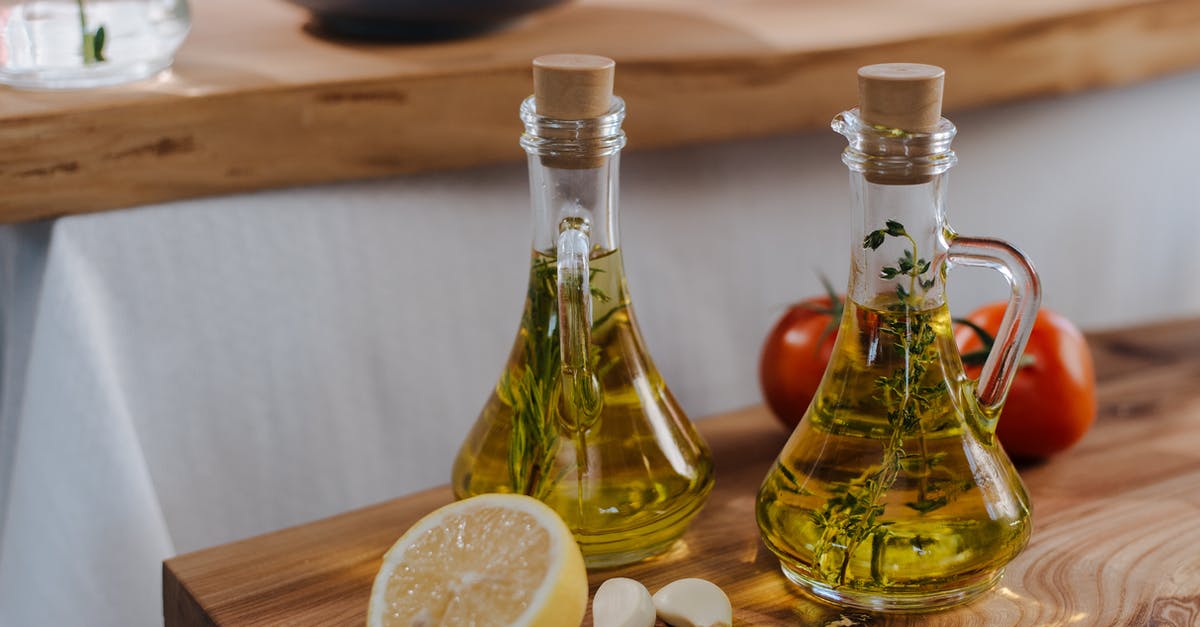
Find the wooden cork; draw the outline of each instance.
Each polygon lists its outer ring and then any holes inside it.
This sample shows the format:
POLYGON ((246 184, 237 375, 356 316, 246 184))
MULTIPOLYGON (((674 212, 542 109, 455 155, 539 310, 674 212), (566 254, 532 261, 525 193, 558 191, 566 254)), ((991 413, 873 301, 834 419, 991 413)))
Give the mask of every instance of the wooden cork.
POLYGON ((941 106, 945 71, 938 66, 910 63, 888 63, 865 66, 858 70, 860 115, 865 123, 914 132, 930 132, 936 129, 941 117, 941 106))
POLYGON ((537 113, 546 117, 569 120, 596 118, 608 112, 612 105, 615 62, 609 58, 592 55, 570 54, 554 54, 537 57, 533 62, 534 93, 537 113))
MULTIPOLYGON (((600 56, 576 54, 555 54, 536 57, 533 62, 534 95, 536 112, 541 116, 563 120, 584 120, 598 118, 608 113, 612 106, 615 63, 612 59, 600 56)), ((600 167, 609 161, 605 156, 594 156, 560 155, 542 157, 540 162, 549 167, 572 169, 587 169, 600 167)))
MULTIPOLYGON (((867 124, 920 133, 936 131, 941 119, 941 108, 945 71, 938 66, 910 63, 887 63, 865 66, 859 69, 859 116, 867 124)), ((869 182, 890 185, 904 185, 923 184, 932 180, 932 175, 919 171, 889 173, 867 172, 866 177, 869 182)))

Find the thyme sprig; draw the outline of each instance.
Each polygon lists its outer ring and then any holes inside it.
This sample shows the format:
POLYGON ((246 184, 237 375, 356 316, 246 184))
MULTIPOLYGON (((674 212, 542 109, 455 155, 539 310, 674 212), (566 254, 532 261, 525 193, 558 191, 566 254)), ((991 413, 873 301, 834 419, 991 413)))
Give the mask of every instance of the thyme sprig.
MULTIPOLYGON (((934 311, 922 309, 926 293, 935 286, 939 273, 930 273, 932 262, 920 256, 917 242, 897 220, 886 220, 884 227, 867 233, 862 243, 863 249, 878 250, 889 237, 906 239, 908 245, 893 265, 884 266, 879 273, 882 280, 896 281, 896 302, 888 308, 898 315, 881 316, 880 334, 889 337, 893 347, 903 357, 902 364, 888 375, 878 377, 874 383, 874 398, 887 410, 886 417, 890 430, 879 465, 867 468, 856 478, 831 484, 829 497, 822 508, 809 514, 823 534, 814 548, 815 566, 837 585, 845 584, 851 557, 869 539, 872 548, 871 575, 876 584, 885 584, 882 560, 884 547, 889 537, 889 522, 881 519, 885 510, 884 497, 903 471, 917 479, 917 500, 904 504, 921 516, 944 506, 973 484, 950 478, 933 479, 931 471, 942 463, 944 455, 929 455, 925 439, 925 420, 948 392, 944 380, 930 385, 924 383, 926 376, 939 359, 933 322, 934 311)), ((915 550, 923 551, 931 540, 917 536, 911 540, 915 550)))

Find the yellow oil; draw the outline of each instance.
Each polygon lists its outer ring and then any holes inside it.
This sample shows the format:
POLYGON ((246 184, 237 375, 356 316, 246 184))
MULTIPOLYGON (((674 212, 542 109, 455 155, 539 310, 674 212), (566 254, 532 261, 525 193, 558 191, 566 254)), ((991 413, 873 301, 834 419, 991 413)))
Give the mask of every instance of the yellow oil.
POLYGON ((894 305, 871 309, 848 300, 831 362, 812 405, 764 481, 759 494, 757 517, 765 545, 779 557, 786 576, 813 593, 838 603, 880 610, 925 610, 961 602, 990 587, 1027 542, 1030 529, 1028 498, 1016 472, 991 434, 989 421, 976 404, 971 382, 965 377, 952 334, 950 314, 946 305, 917 312, 894 305))
POLYGON ((680 537, 712 487, 713 475, 708 449, 672 396, 648 356, 631 309, 619 250, 600 254, 590 260, 593 316, 591 367, 600 384, 600 411, 585 424, 577 424, 562 392, 555 258, 537 252, 533 254, 528 292, 519 333, 500 380, 462 448, 453 468, 452 483, 457 498, 492 492, 517 492, 540 498, 558 512, 573 531, 589 567, 606 567, 633 562, 664 551, 680 537))

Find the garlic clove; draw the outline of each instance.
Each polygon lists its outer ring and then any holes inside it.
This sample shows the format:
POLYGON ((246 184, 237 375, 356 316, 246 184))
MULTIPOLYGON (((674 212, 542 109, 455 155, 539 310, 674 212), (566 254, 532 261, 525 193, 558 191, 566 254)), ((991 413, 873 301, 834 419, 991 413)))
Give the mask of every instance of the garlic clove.
POLYGON ((624 578, 612 578, 603 582, 596 592, 592 604, 594 627, 653 627, 656 621, 656 612, 654 603, 647 589, 640 583, 632 579, 624 578))
POLYGON ((732 627, 732 609, 729 599, 720 587, 706 580, 695 578, 688 578, 675 581, 660 589, 652 598, 659 618, 673 627, 732 627))

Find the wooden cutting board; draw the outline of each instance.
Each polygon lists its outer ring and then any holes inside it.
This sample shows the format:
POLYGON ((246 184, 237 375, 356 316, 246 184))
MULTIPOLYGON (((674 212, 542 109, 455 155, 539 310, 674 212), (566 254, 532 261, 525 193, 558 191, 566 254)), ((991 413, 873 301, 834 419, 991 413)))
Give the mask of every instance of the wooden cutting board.
MULTIPOLYGON (((718 480, 708 503, 680 543, 662 559, 592 575, 592 592, 606 577, 625 576, 640 580, 652 591, 674 579, 687 576, 705 577, 721 585, 732 599, 737 625, 1157 625, 1200 626, 1200 319, 1196 319, 1090 335, 1097 366, 1100 415, 1094 430, 1075 448, 1041 464, 1020 468, 1034 505, 1034 529, 1030 547, 1014 561, 998 587, 973 604, 943 613, 913 617, 884 617, 826 607, 796 592, 779 573, 776 559, 760 544, 753 512, 756 489, 787 435, 761 407, 702 420, 698 425, 714 451, 718 480)), ((173 558, 164 563, 164 614, 167 627, 206 625, 358 625, 364 622, 368 593, 383 552, 418 517, 453 498, 447 488, 439 488, 317 522, 173 558)))

